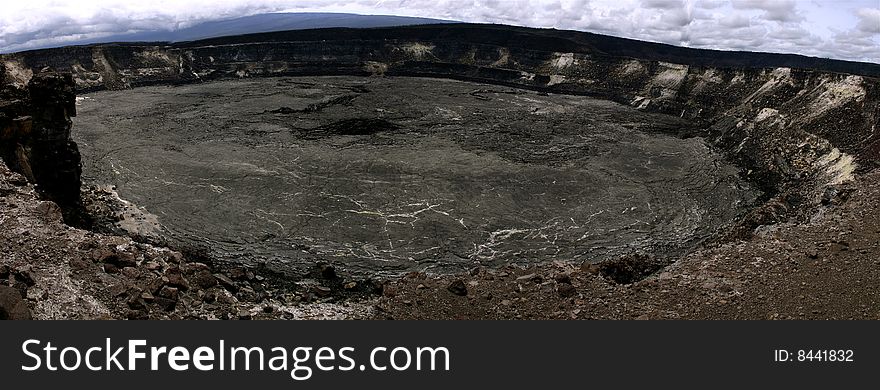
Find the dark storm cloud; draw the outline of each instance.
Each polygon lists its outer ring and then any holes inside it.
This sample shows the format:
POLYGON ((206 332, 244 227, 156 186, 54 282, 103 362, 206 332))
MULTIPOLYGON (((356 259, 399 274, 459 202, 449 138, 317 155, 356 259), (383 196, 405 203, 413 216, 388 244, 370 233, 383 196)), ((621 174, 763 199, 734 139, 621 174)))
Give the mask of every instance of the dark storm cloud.
POLYGON ((671 9, 682 8, 685 6, 685 2, 682 0, 642 0, 641 5, 646 8, 667 9, 671 9))

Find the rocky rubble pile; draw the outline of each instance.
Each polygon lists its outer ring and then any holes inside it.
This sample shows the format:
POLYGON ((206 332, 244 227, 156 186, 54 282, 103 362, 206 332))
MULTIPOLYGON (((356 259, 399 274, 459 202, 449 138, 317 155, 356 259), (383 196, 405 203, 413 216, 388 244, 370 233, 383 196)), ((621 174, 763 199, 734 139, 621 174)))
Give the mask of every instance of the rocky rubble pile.
POLYGON ((575 264, 555 262, 525 269, 509 266, 499 269, 476 268, 465 274, 436 277, 414 273, 387 284, 378 303, 377 317, 385 319, 790 319, 880 319, 880 244, 877 239, 880 229, 880 214, 876 200, 880 194, 880 173, 873 172, 859 177, 857 185, 850 185, 846 202, 829 202, 807 223, 786 222, 759 227, 748 241, 734 241, 710 245, 683 256, 675 262, 643 279, 630 277, 641 275, 643 262, 624 257, 609 264, 575 264))
POLYGON ((0 241, 0 317, 12 319, 61 319, 70 318, 93 319, 226 319, 301 318, 360 318, 370 315, 371 309, 367 301, 377 287, 370 282, 348 281, 340 278, 328 264, 315 269, 311 278, 294 283, 262 270, 235 266, 217 267, 193 260, 181 253, 163 247, 137 242, 128 237, 96 233, 70 227, 63 223, 60 208, 53 202, 39 200, 37 191, 23 176, 0 164, 0 241))

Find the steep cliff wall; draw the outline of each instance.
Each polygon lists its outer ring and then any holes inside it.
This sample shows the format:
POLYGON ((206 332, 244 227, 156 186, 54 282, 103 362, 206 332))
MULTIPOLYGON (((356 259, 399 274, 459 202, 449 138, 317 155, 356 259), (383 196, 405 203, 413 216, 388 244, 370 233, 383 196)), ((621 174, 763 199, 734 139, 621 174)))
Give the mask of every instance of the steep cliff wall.
POLYGON ((0 155, 9 167, 22 174, 37 187, 42 194, 72 213, 80 203, 80 181, 81 171, 80 156, 76 143, 70 139, 71 122, 70 117, 75 115, 75 98, 74 81, 70 74, 63 75, 51 72, 40 72, 29 77, 26 84, 7 69, 0 76, 0 155))
POLYGON ((599 41, 591 34, 490 26, 460 25, 359 30, 333 29, 247 35, 176 44, 115 44, 61 48, 12 54, 0 57, 10 83, 24 85, 35 70, 48 67, 72 73, 78 91, 131 88, 144 85, 199 82, 224 78, 294 75, 428 76, 461 79, 520 87, 556 93, 583 94, 605 98, 645 110, 686 117, 695 124, 681 134, 705 136, 742 167, 744 174, 777 198, 777 208, 789 209, 830 200, 858 169, 873 169, 880 153, 880 137, 875 131, 880 111, 880 79, 868 76, 781 67, 759 68, 754 65, 810 64, 834 70, 851 70, 866 74, 877 73, 880 66, 823 60, 811 63, 792 61, 790 57, 752 54, 733 55, 643 43, 635 49, 617 42, 599 41), (619 55, 640 55, 646 58, 623 57, 619 55))

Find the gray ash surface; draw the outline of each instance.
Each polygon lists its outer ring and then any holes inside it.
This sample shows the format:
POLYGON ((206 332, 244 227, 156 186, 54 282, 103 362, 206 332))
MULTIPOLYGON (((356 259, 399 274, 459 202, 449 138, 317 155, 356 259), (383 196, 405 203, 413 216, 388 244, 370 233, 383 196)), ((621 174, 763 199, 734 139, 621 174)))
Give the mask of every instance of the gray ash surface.
POLYGON ((161 227, 155 234, 176 247, 203 247, 218 259, 247 263, 265 263, 274 269, 298 274, 317 263, 330 262, 346 273, 392 275, 409 271, 456 272, 478 265, 493 267, 545 263, 550 261, 595 262, 643 249, 657 256, 682 254, 716 232, 752 206, 759 193, 701 139, 672 137, 691 124, 676 117, 646 113, 616 103, 579 96, 554 95, 458 81, 406 78, 306 77, 225 81, 172 87, 163 86, 86 94, 79 104, 73 132, 83 154, 85 184, 115 185, 120 196, 155 215, 161 227))

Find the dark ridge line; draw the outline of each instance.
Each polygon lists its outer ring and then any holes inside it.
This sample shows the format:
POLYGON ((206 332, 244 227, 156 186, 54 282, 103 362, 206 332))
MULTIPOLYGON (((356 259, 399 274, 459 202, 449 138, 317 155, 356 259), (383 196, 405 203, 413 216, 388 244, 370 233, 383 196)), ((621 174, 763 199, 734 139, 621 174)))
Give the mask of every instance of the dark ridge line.
POLYGON ((67 50, 89 50, 94 47, 142 47, 155 46, 180 49, 241 44, 324 41, 341 41, 416 40, 451 41, 527 49, 539 47, 544 51, 569 52, 601 57, 629 58, 651 61, 660 61, 693 66, 754 69, 782 67, 857 75, 880 78, 880 64, 805 56, 797 54, 772 53, 691 48, 585 32, 568 30, 542 29, 494 24, 445 23, 436 24, 389 27, 359 28, 325 28, 268 32, 210 38, 192 41, 168 42, 118 42, 49 48, 2 54, 0 57, 23 53, 42 54, 67 50))

